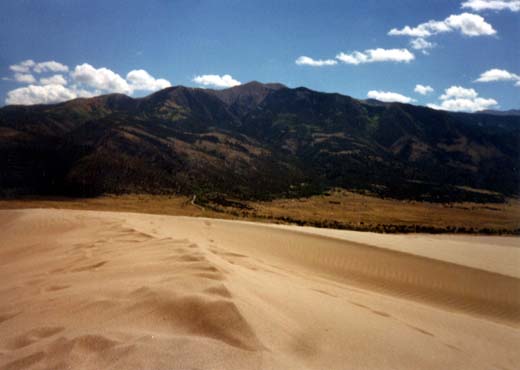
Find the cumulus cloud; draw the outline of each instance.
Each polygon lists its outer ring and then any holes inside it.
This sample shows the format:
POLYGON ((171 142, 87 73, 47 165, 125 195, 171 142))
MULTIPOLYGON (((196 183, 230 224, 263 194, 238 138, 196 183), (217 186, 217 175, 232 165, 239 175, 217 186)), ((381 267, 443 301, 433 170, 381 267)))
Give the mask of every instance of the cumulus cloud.
POLYGON ((205 86, 209 86, 219 88, 227 88, 239 85, 242 83, 236 80, 229 74, 221 75, 200 75, 195 77, 192 81, 200 85, 205 86))
POLYGON ((458 111, 474 112, 484 110, 498 105, 496 100, 489 98, 481 98, 477 92, 474 89, 470 89, 459 86, 452 86, 445 90, 444 93, 439 98, 441 101, 440 105, 438 104, 428 104, 428 107, 439 110, 458 111))
POLYGON ((130 85, 130 87, 134 92, 134 90, 141 91, 155 91, 163 89, 171 86, 170 82, 164 79, 156 79, 143 69, 133 70, 127 74, 126 79, 130 85))
POLYGON ((34 60, 28 59, 17 64, 11 65, 10 68, 13 72, 24 73, 35 72, 33 73, 56 72, 66 72, 69 70, 68 66, 58 62, 54 61, 48 61, 36 63, 34 60))
POLYGON ((332 59, 328 59, 324 60, 321 59, 317 60, 314 59, 306 56, 300 56, 300 57, 296 59, 295 63, 298 65, 303 65, 315 67, 329 66, 336 65, 337 61, 332 59))
POLYGON ((475 36, 485 36, 492 35, 496 34, 496 30, 492 26, 492 25, 486 22, 485 19, 478 15, 467 13, 463 13, 459 15, 452 15, 448 17, 445 21, 450 28, 454 30, 458 30, 464 35, 472 37, 475 36))
POLYGON ((422 38, 431 36, 435 34, 446 32, 450 32, 452 30, 442 21, 437 21, 431 20, 414 27, 406 26, 401 29, 394 28, 389 31, 387 35, 394 36, 406 36, 422 38))
POLYGON ((497 105, 497 101, 493 99, 475 98, 477 99, 455 99, 443 101, 440 105, 434 104, 428 104, 428 107, 438 110, 456 111, 475 112, 484 110, 488 109, 497 105))
POLYGON ((420 84, 417 84, 414 89, 415 92, 421 95, 426 95, 433 92, 435 90, 430 86, 429 85, 425 86, 420 84))
POLYGON ((456 15, 451 15, 442 21, 431 20, 427 22, 418 25, 414 27, 406 26, 401 29, 394 28, 389 31, 387 35, 396 36, 407 36, 417 38, 426 38, 441 33, 458 31, 463 35, 472 37, 477 36, 487 36, 496 34, 496 30, 479 15, 468 13, 464 13, 456 15))
POLYGON ((151 75, 146 71, 142 69, 129 71, 125 79, 118 74, 107 68, 96 68, 89 64, 85 63, 84 64, 76 66, 73 72, 71 72, 71 76, 75 82, 104 92, 114 92, 118 93, 131 94, 135 91, 155 91, 166 88, 172 85, 167 79, 157 79, 151 75))
POLYGON ((12 65, 9 67, 13 72, 24 73, 28 73, 35 64, 35 62, 34 61, 29 59, 21 62, 17 64, 12 65))
POLYGON ((6 104, 46 104, 55 103, 80 97, 90 97, 102 94, 115 92, 128 94, 132 94, 136 91, 156 91, 171 86, 170 82, 164 79, 154 77, 143 69, 133 70, 126 75, 126 80, 117 73, 107 68, 96 68, 86 62, 77 66, 69 73, 63 74, 55 72, 69 72, 69 67, 56 61, 36 62, 30 59, 10 66, 11 71, 14 72, 14 78, 5 78, 30 85, 9 91, 5 100, 6 104), (38 80, 34 77, 33 73, 43 74, 38 80))
POLYGON ((468 8, 475 11, 493 10, 497 11, 502 10, 509 10, 513 12, 517 12, 520 11, 520 0, 469 0, 462 3, 461 8, 468 8))
POLYGON ((60 74, 58 74, 48 77, 41 77, 39 81, 41 85, 67 85, 67 81, 64 77, 64 76, 60 74))
POLYGON ((415 50, 421 50, 423 54, 428 54, 428 49, 430 49, 434 48, 436 44, 429 41, 421 37, 413 39, 410 42, 410 46, 415 50))
POLYGON ((47 104, 60 102, 73 99, 77 96, 73 91, 61 85, 47 85, 43 86, 31 85, 29 86, 15 89, 7 93, 6 104, 21 104, 25 105, 38 104, 47 104))
POLYGON ((78 98, 88 98, 103 94, 102 93, 102 92, 98 90, 91 90, 83 89, 77 85, 73 84, 69 86, 69 90, 73 92, 76 96, 78 98))
POLYGON ((515 86, 520 86, 520 75, 505 70, 493 68, 481 74, 479 78, 474 81, 477 82, 488 82, 507 81, 511 81, 515 82, 515 86))
POLYGON ((15 73, 14 76, 15 81, 18 82, 22 83, 26 83, 30 84, 36 82, 36 80, 32 74, 26 73, 15 73))
POLYGON ((447 100, 455 98, 459 98, 470 99, 477 98, 478 94, 474 89, 470 88, 471 89, 464 88, 460 86, 451 86, 450 88, 446 89, 444 94, 440 96, 441 101, 442 100, 447 100))
POLYGON ((75 82, 81 83, 89 87, 108 92, 114 92, 128 94, 132 92, 132 90, 126 80, 124 79, 118 74, 107 68, 95 68, 91 65, 87 63, 83 63, 83 64, 76 66, 73 72, 70 73, 75 82))
POLYGON ((410 103, 415 101, 415 100, 411 98, 398 93, 392 92, 379 91, 375 90, 372 90, 368 92, 367 97, 370 98, 385 102, 391 102, 410 103))
POLYGON ((35 73, 52 72, 66 72, 70 69, 65 65, 55 61, 47 61, 45 62, 41 62, 34 65, 33 69, 35 73))
POLYGON ((407 63, 415 59, 415 55, 406 49, 388 49, 378 48, 376 49, 368 49, 363 52, 355 51, 351 54, 347 54, 342 52, 335 57, 343 63, 357 65, 366 63, 383 62, 403 62, 407 63))

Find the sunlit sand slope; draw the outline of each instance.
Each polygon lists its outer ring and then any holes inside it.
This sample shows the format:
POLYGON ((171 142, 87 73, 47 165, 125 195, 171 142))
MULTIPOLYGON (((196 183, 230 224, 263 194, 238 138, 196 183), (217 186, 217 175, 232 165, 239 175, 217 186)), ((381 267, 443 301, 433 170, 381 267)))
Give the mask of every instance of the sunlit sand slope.
POLYGON ((501 257, 514 262, 520 255, 514 239, 507 239, 507 249, 497 238, 465 237, 463 246, 457 245, 452 259, 446 247, 450 237, 400 236, 399 243, 382 235, 374 236, 372 244, 369 234, 346 233, 270 226, 242 222, 140 214, 52 210, 0 211, 0 369, 379 369, 515 369, 520 361, 520 280, 512 264, 506 268, 494 267, 493 250, 499 247, 501 257), (471 241, 478 245, 478 253, 471 255, 471 241))

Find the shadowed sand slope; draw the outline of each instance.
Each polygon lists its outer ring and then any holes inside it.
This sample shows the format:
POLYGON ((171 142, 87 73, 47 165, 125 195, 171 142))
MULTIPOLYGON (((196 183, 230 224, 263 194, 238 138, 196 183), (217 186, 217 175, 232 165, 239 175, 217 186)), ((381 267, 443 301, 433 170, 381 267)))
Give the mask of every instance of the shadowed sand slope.
POLYGON ((197 218, 86 211, 43 210, 0 211, 0 369, 55 369, 59 368, 104 369, 289 369, 514 369, 520 361, 520 279, 511 264, 508 268, 494 267, 493 250, 500 247, 500 257, 518 261, 520 249, 515 239, 469 237, 455 248, 453 259, 444 245, 450 243, 449 236, 432 240, 429 236, 401 236, 397 241, 380 234, 371 242, 370 234, 335 234, 331 232, 197 218), (479 246, 476 254, 471 253, 471 241, 479 246))

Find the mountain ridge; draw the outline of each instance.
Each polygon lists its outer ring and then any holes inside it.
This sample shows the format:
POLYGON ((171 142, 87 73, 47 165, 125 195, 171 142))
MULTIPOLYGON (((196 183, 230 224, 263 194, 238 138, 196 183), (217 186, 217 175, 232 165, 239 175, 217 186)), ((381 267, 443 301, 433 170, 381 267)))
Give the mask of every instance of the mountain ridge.
POLYGON ((395 198, 437 201, 475 200, 480 201, 502 201, 506 196, 518 196, 520 117, 479 113, 451 113, 407 104, 364 101, 336 93, 321 93, 302 87, 292 89, 277 83, 264 84, 255 81, 227 89, 217 90, 176 86, 167 88, 141 98, 133 98, 118 94, 78 99, 52 105, 0 107, 0 192, 7 196, 26 194, 90 195, 131 192, 219 194, 240 198, 266 198, 309 195, 337 187, 395 198))
POLYGON ((264 83, 254 80, 232 87, 220 89, 215 89, 199 87, 195 87, 180 85, 171 86, 142 97, 132 97, 122 93, 111 93, 89 97, 81 97, 57 103, 27 105, 17 104, 13 104, 0 106, 0 110, 25 107, 48 107, 72 104, 78 102, 97 101, 95 100, 126 99, 136 101, 146 99, 160 92, 178 89, 185 89, 195 91, 202 91, 209 92, 219 97, 222 101, 226 102, 226 99, 221 97, 227 92, 240 91, 244 91, 244 88, 252 86, 272 90, 277 90, 282 88, 291 89, 304 89, 322 94, 327 94, 338 95, 351 98, 370 105, 385 106, 392 104, 410 105, 414 106, 442 112, 460 114, 482 114, 491 115, 514 116, 520 115, 520 109, 498 110, 494 110, 490 109, 473 112, 455 112, 444 110, 435 109, 420 105, 415 105, 410 103, 390 102, 386 102, 372 98, 366 99, 359 99, 337 92, 324 92, 308 88, 304 86, 299 86, 294 88, 290 88, 282 83, 274 82, 264 83))

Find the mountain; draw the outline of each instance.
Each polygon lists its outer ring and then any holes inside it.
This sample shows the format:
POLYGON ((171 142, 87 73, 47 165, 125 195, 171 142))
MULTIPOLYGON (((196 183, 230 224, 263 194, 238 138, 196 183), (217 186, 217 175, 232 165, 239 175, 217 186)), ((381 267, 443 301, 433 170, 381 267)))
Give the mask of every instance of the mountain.
POLYGON ((167 88, 143 98, 134 99, 120 94, 78 99, 54 105, 8 106, 0 109, 0 194, 13 197, 22 194, 43 194, 93 196, 105 193, 141 192, 159 194, 174 193, 229 196, 245 199, 266 199, 276 197, 304 196, 322 192, 332 187, 372 193, 386 197, 435 201, 501 201, 506 197, 519 195, 520 117, 512 115, 469 114, 444 112, 406 104, 362 101, 338 94, 316 92, 303 87, 292 89, 282 85, 253 82, 223 90, 198 89, 179 86, 167 88))
POLYGON ((512 116, 510 115, 520 116, 520 109, 513 109, 505 111, 493 110, 485 110, 478 112, 480 113, 496 115, 505 116, 512 116))

